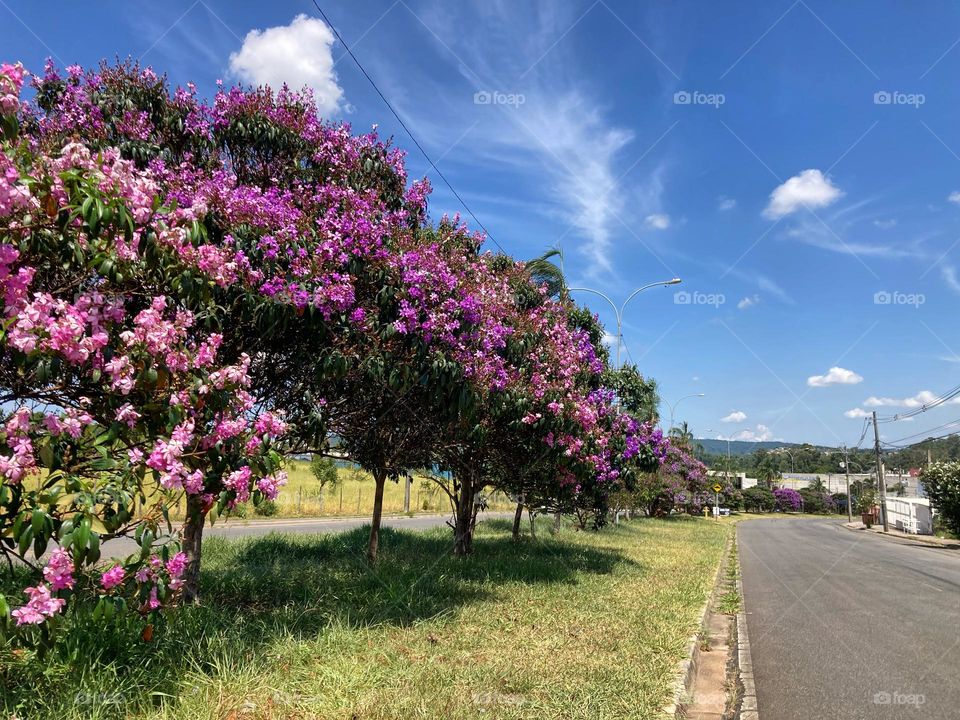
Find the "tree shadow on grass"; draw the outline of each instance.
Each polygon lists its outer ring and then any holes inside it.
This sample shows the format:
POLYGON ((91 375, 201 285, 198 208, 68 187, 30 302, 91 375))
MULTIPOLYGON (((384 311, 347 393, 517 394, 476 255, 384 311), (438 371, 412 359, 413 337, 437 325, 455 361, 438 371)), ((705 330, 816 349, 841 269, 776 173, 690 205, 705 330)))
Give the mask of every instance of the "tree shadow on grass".
POLYGON ((404 627, 456 612, 460 608, 514 595, 531 585, 575 585, 585 574, 602 575, 635 562, 616 550, 591 546, 569 536, 544 534, 535 541, 515 543, 509 537, 509 524, 483 523, 474 540, 474 554, 466 558, 452 557, 452 535, 446 527, 423 532, 381 529, 380 560, 373 569, 365 561, 368 527, 344 533, 316 535, 276 534, 230 541, 212 536, 204 543, 201 607, 182 607, 157 620, 156 636, 149 643, 142 635, 147 620, 128 613, 108 624, 89 621, 89 614, 69 613, 56 644, 44 660, 22 661, 0 651, 0 686, 8 686, 8 696, 0 692, 0 707, 31 717, 58 717, 72 715, 77 691, 96 698, 106 692, 120 704, 100 707, 102 718, 121 718, 144 712, 182 693, 184 671, 222 677, 225 668, 244 668, 275 644, 317 638, 326 633, 379 626, 404 627))
POLYGON ((610 549, 590 547, 554 537, 519 544, 504 535, 497 521, 486 521, 474 541, 474 555, 464 558, 453 557, 451 533, 444 529, 421 532, 381 529, 380 557, 374 568, 366 565, 367 526, 336 535, 294 535, 274 534, 230 543, 216 538, 204 545, 203 603, 224 608, 243 608, 250 613, 286 613, 293 605, 299 609, 296 631, 312 633, 333 622, 357 626, 384 624, 407 625, 452 611, 459 607, 497 597, 509 584, 573 584, 580 573, 607 574, 617 565, 635 562, 610 549))

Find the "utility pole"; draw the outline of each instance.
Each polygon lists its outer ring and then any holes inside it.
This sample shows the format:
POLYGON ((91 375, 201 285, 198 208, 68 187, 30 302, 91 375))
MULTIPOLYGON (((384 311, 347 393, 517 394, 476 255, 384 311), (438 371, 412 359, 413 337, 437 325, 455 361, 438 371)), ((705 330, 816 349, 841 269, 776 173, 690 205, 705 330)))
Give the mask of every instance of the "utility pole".
POLYGON ((848 455, 846 445, 843 446, 844 460, 844 466, 846 478, 847 511, 848 517, 848 523, 852 523, 852 504, 850 492, 849 463, 848 455))
POLYGON ((876 410, 873 410, 872 416, 875 438, 875 451, 878 483, 880 488, 880 499, 884 533, 889 532, 888 516, 885 502, 886 498, 886 494, 884 470, 882 461, 876 410))

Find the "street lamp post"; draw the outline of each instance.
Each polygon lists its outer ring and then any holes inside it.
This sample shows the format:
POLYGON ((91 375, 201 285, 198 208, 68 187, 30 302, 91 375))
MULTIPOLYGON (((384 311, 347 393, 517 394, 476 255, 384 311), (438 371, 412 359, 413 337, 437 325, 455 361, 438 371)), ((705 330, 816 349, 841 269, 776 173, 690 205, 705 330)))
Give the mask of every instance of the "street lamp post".
MULTIPOLYGON (((729 435, 728 437, 719 439, 725 439, 727 443, 727 468, 725 471, 725 479, 729 480, 728 476, 729 468, 731 464, 731 457, 730 446, 731 438, 729 435)), ((734 434, 742 432, 749 431, 751 428, 744 428, 737 430, 734 434)), ((710 432, 720 432, 709 428, 705 431, 710 432)))
POLYGON ((620 353, 622 341, 622 323, 623 315, 626 305, 637 295, 641 292, 653 287, 675 285, 682 282, 680 278, 676 277, 666 281, 659 281, 642 286, 634 290, 623 302, 619 307, 604 293, 594 289, 581 287, 573 288, 568 288, 568 292, 589 292, 598 295, 608 302, 613 309, 615 314, 617 325, 617 342, 616 367, 620 368, 620 353))
MULTIPOLYGON (((847 507, 848 523, 853 523, 852 512, 852 504, 850 488, 849 468, 851 461, 849 460, 846 446, 843 446, 844 461, 842 463, 845 471, 846 481, 847 507)), ((863 470, 862 465, 860 470, 863 470)))
POLYGON ((685 399, 696 397, 705 397, 705 393, 696 393, 688 395, 682 397, 672 404, 668 402, 667 403, 670 408, 671 415, 670 426, 671 430, 674 426, 674 417, 675 407, 681 402, 685 399))
POLYGON ((782 448, 783 451, 787 453, 790 458, 791 462, 791 473, 795 473, 795 463, 794 458, 792 453, 789 449, 785 448, 782 448))

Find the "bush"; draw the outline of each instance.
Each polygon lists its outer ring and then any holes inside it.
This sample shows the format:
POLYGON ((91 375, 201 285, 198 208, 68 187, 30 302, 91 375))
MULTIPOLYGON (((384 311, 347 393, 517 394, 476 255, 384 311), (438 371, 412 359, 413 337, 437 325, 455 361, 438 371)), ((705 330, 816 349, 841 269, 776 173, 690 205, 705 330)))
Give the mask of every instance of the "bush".
POLYGON ((769 512, 773 510, 775 506, 775 498, 773 493, 768 489, 761 487, 752 487, 742 491, 743 509, 748 512, 769 512))
POLYGON ((798 492, 803 502, 803 511, 807 513, 816 514, 832 514, 835 510, 832 494, 813 488, 803 488, 798 492))
POLYGON ((939 511, 943 523, 953 534, 960 534, 960 462, 939 462, 931 465, 921 473, 920 479, 933 507, 939 511))
POLYGON ((834 511, 841 514, 845 513, 847 508, 847 499, 848 497, 846 493, 834 493, 832 496, 832 500, 834 507, 834 511))
POLYGON ((279 506, 274 500, 264 500, 255 506, 255 513, 260 516, 268 517, 275 516, 279 511, 279 506))

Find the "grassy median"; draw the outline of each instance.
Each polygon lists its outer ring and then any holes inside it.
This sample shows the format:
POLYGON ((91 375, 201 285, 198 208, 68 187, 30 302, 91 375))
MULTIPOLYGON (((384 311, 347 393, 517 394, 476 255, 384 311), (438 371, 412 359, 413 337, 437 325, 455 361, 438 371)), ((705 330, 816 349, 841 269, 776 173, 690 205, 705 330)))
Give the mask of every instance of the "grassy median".
POLYGON ((635 520, 594 534, 566 528, 551 536, 548 521, 538 527, 536 538, 513 543, 506 521, 483 523, 471 559, 451 558, 449 531, 382 532, 380 564, 372 571, 364 565, 365 531, 323 536, 274 535, 240 541, 213 539, 205 544, 204 607, 179 609, 144 643, 138 622, 97 632, 67 620, 58 646, 44 659, 2 649, 0 670, 6 714, 22 717, 167 718, 363 718, 651 718, 669 698, 671 681, 715 574, 729 526, 694 517, 665 520, 635 520))

